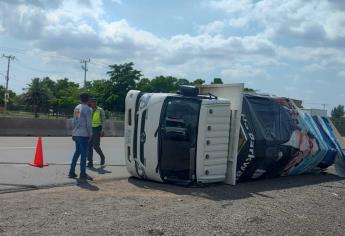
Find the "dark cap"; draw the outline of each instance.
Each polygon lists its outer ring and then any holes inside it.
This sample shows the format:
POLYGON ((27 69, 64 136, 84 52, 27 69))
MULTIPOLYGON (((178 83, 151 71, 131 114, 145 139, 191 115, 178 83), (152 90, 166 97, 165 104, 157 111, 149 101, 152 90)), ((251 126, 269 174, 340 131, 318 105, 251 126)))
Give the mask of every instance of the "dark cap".
POLYGON ((80 96, 80 100, 83 102, 88 102, 90 97, 88 93, 81 93, 80 96))
POLYGON ((94 97, 92 97, 91 96, 90 101, 96 101, 98 100, 94 97))

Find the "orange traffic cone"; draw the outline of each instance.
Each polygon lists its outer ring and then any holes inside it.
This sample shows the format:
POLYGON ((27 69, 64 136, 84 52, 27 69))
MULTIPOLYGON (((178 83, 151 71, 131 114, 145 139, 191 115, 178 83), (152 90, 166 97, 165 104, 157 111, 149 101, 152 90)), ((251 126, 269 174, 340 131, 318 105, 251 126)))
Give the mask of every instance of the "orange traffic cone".
POLYGON ((43 156, 42 143, 42 139, 43 138, 39 137, 37 143, 35 157, 33 163, 31 163, 29 164, 36 167, 40 167, 41 168, 45 166, 48 166, 48 164, 44 163, 43 156))

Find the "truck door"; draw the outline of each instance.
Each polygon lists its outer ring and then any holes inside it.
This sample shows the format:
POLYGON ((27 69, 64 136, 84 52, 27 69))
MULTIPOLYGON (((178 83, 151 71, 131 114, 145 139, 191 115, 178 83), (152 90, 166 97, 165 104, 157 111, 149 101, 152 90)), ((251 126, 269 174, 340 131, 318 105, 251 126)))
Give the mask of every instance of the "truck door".
POLYGON ((229 135, 230 125, 230 102, 216 103, 213 104, 209 101, 205 101, 200 110, 198 139, 197 166, 196 176, 198 182, 206 183, 219 182, 226 180, 227 165, 232 165, 232 162, 228 163, 228 158, 230 139, 229 135))
POLYGON ((193 182, 195 179, 195 164, 197 140, 199 114, 200 108, 200 100, 191 98, 174 97, 167 98, 163 107, 160 121, 159 144, 159 162, 158 166, 161 177, 164 182, 187 184, 193 182))

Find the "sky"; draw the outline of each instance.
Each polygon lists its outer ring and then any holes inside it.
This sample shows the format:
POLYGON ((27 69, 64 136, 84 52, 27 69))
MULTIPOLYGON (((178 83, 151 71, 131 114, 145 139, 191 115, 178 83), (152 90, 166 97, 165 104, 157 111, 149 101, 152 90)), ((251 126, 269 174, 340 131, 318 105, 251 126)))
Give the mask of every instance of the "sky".
MULTIPOLYGON (((0 0, 0 54, 11 55, 17 57, 11 63, 9 88, 19 93, 32 78, 48 76, 55 80, 66 77, 81 84, 83 77, 80 60, 90 58, 87 80, 106 79, 107 65, 133 61, 137 69, 141 70, 145 77, 152 78, 159 75, 170 75, 191 80, 201 78, 209 82, 215 77, 221 77, 225 83, 241 83, 260 92, 289 97, 303 100, 307 108, 322 108, 325 103, 328 110, 339 104, 345 104, 345 0, 157 0, 0 0)), ((4 85, 7 63, 6 58, 0 58, 0 84, 4 85)))

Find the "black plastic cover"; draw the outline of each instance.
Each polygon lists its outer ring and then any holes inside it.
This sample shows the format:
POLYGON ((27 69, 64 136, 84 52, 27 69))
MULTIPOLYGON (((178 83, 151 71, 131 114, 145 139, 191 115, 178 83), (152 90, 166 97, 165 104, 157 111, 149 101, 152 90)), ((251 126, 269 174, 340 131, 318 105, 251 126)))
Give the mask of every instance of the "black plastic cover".
POLYGON ((179 85, 179 89, 178 93, 181 95, 190 97, 194 97, 198 96, 199 92, 199 88, 198 88, 194 86, 185 85, 181 85, 180 87, 179 85))

